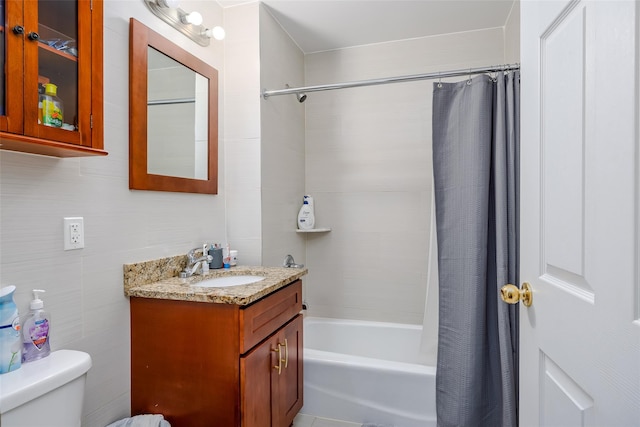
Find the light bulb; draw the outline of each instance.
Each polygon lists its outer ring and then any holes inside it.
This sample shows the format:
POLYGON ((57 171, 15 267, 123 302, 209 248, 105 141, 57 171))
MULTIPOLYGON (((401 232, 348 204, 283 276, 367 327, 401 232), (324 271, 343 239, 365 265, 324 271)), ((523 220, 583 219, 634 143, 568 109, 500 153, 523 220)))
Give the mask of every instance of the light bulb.
POLYGON ((185 16, 185 21, 190 24, 197 26, 201 25, 203 21, 203 17, 202 16, 199 12, 195 11, 193 11, 185 16))
POLYGON ((224 29, 219 26, 217 26, 212 29, 207 29, 205 32, 206 37, 212 38, 212 37, 216 39, 217 40, 222 40, 224 39, 226 34, 224 29))

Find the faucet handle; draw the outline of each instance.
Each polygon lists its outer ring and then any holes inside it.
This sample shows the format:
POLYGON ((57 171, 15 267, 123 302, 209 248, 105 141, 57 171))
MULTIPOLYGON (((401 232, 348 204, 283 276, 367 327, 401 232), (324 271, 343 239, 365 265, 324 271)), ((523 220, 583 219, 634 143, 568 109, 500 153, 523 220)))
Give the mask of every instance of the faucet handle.
POLYGON ((303 268, 305 264, 296 264, 292 255, 288 254, 285 258, 283 263, 283 267, 290 268, 303 268))

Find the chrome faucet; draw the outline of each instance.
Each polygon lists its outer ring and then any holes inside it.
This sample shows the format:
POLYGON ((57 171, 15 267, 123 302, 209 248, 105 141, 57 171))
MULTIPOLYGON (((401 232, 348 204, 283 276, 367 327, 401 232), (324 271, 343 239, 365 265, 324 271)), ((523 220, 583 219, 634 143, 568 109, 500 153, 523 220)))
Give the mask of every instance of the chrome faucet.
POLYGON ((189 277, 195 274, 203 274, 203 263, 208 263, 212 260, 212 256, 208 255, 205 249, 200 247, 190 250, 187 254, 187 265, 183 271, 185 277, 189 277), (202 256, 196 259, 196 253, 201 251, 202 256))
POLYGON ((290 255, 286 255, 286 256, 283 263, 283 267, 288 268, 303 268, 305 264, 296 264, 292 255, 288 254, 290 255))

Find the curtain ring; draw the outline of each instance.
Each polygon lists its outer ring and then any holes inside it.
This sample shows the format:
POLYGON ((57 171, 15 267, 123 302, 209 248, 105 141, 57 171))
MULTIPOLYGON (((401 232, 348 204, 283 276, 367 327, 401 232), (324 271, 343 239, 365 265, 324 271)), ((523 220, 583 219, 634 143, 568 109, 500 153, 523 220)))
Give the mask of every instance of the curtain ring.
POLYGON ((471 69, 469 69, 468 79, 466 83, 467 85, 471 85, 472 81, 471 80, 471 69))
POLYGON ((439 73, 438 72, 439 76, 437 87, 439 88, 442 88, 442 86, 440 72, 439 73))

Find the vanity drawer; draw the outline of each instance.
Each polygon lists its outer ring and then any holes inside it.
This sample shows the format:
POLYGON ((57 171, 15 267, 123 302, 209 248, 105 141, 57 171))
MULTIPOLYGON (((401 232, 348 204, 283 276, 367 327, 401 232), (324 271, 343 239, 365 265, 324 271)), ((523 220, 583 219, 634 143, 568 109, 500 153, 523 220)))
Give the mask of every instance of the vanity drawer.
POLYGON ((244 354, 295 316, 302 310, 302 283, 300 279, 277 291, 240 310, 239 316, 240 326, 240 353, 244 354))

